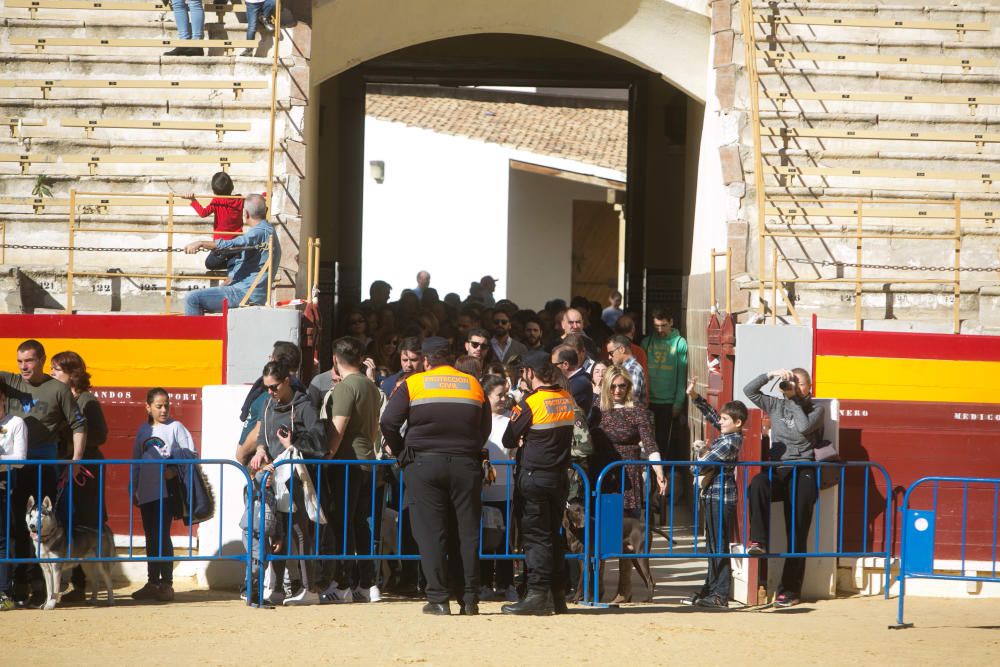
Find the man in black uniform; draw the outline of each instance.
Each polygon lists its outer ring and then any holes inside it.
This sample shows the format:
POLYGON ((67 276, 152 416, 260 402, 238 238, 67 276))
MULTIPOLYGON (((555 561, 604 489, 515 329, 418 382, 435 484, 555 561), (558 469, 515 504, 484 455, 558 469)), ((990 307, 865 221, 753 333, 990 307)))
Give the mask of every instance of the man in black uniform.
POLYGON ((532 390, 515 408, 503 437, 503 446, 509 449, 519 448, 517 486, 524 503, 521 524, 528 583, 527 596, 519 602, 502 606, 502 612, 509 614, 542 615, 566 612, 564 550, 560 529, 568 491, 567 471, 569 467, 576 404, 572 396, 555 384, 559 371, 546 353, 531 352, 524 358, 525 376, 532 390))
POLYGON ((380 424, 385 441, 391 452, 402 460, 413 459, 406 466, 404 475, 414 535, 420 552, 428 602, 423 609, 424 613, 450 615, 446 567, 449 510, 455 513, 464 582, 461 614, 478 614, 479 569, 478 564, 482 477, 482 452, 492 427, 490 406, 477 379, 454 369, 446 338, 433 337, 425 340, 422 349, 427 370, 410 376, 396 388, 386 406, 380 424), (399 430, 407 423, 405 441, 399 430))

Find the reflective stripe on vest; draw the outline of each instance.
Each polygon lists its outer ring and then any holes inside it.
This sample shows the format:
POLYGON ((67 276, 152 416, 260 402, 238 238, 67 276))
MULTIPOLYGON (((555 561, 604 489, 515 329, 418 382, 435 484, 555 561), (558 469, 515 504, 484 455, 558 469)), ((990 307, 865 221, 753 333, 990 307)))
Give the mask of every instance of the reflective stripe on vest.
POLYGON ((481 387, 476 379, 449 366, 440 366, 433 369, 410 376, 406 381, 411 406, 435 404, 462 404, 481 408, 486 400, 481 387))
POLYGON ((543 430, 575 425, 575 414, 576 402, 570 394, 562 390, 539 390, 529 395, 525 400, 532 413, 532 423, 529 429, 536 430, 543 430))

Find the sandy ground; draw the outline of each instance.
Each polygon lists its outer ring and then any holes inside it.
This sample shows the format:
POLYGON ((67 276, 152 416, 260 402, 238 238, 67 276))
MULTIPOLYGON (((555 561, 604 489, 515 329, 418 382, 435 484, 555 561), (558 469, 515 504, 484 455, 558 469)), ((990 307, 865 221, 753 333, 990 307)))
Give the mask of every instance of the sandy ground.
POLYGON ((642 664, 746 664, 899 665, 932 664, 994 665, 1000 663, 1000 600, 907 599, 907 619, 916 625, 907 631, 886 628, 895 620, 897 600, 854 598, 803 604, 791 609, 707 611, 677 605, 637 604, 614 609, 597 609, 575 606, 569 616, 535 618, 501 616, 499 603, 483 603, 480 617, 427 617, 420 613, 421 601, 389 600, 374 604, 356 604, 258 610, 248 607, 230 593, 199 591, 179 592, 173 604, 138 604, 120 592, 116 607, 69 606, 48 612, 19 610, 0 614, 3 664, 60 665, 137 665, 323 664, 348 661, 359 664, 494 665, 614 665, 630 654, 642 664))

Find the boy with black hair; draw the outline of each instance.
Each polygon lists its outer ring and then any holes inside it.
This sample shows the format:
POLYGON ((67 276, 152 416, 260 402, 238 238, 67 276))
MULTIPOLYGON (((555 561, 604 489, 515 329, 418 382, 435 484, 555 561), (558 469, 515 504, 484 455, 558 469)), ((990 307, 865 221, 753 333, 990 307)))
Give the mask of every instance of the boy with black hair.
MULTIPOLYGON (((734 525, 737 495, 734 467, 693 465, 691 469, 700 487, 699 509, 704 523, 707 549, 711 552, 721 553, 726 551, 734 525)), ((694 389, 697 378, 692 377, 688 382, 686 393, 708 422, 720 431, 720 435, 707 447, 698 448, 698 462, 734 462, 738 459, 743 439, 741 431, 748 414, 745 404, 740 401, 728 401, 718 412, 694 389)), ((687 604, 716 609, 727 609, 731 586, 731 560, 727 557, 708 558, 708 568, 704 585, 687 600, 687 604)))

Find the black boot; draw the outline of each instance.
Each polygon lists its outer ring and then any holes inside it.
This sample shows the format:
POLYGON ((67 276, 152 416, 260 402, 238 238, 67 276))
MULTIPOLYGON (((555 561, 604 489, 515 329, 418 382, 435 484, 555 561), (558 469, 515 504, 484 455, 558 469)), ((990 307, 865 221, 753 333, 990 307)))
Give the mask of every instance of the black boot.
POLYGON ((460 615, 472 616, 479 615, 479 608, 478 603, 474 602, 469 603, 462 603, 460 611, 460 615))
POLYGON ((429 602, 424 605, 422 610, 424 614, 435 615, 451 615, 450 607, 448 602, 440 603, 429 602))
POLYGON ((549 615, 554 613, 553 602, 551 592, 548 590, 543 591, 529 590, 527 596, 519 602, 502 606, 501 610, 504 614, 523 615, 549 615))
POLYGON ((558 615, 569 613, 567 602, 567 596, 565 591, 560 589, 552 589, 553 607, 554 613, 558 615))

